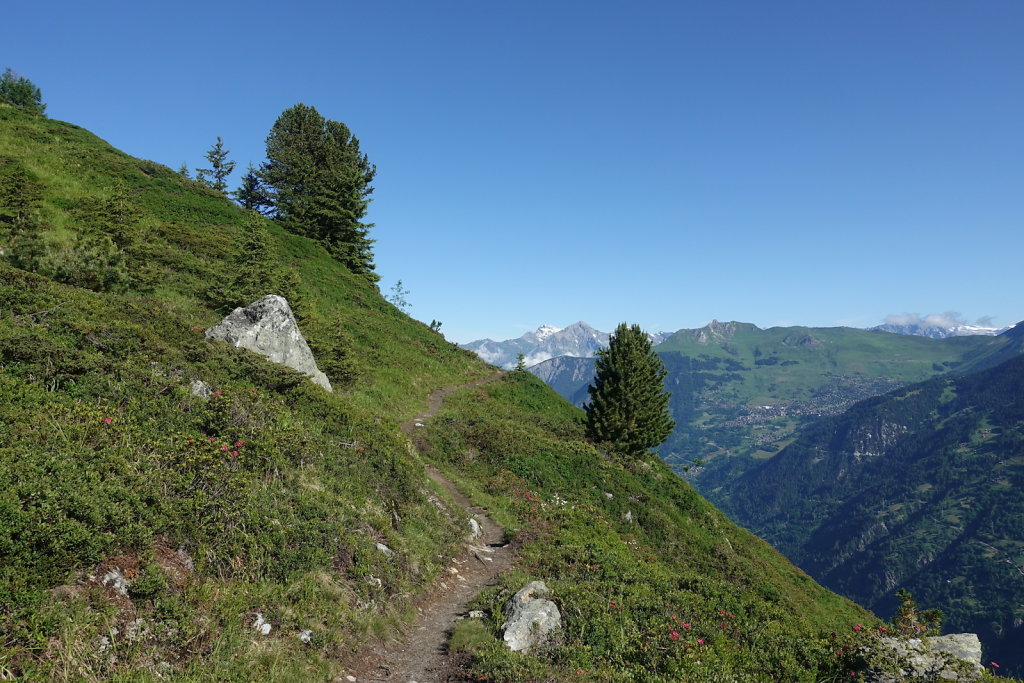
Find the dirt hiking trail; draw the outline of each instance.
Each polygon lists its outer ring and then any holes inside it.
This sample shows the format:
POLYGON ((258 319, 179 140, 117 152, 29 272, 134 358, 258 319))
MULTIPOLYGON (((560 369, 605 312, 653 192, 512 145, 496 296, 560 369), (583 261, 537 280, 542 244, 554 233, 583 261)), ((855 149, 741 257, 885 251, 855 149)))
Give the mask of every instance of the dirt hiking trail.
MULTIPOLYGON (((456 682, 468 680, 457 663, 448 656, 446 645, 452 627, 459 617, 466 616, 469 603, 486 587, 495 583, 498 576, 512 568, 513 552, 504 542, 504 529, 492 521, 484 509, 476 506, 446 477, 433 466, 428 465, 425 470, 429 477, 446 489, 453 499, 481 525, 481 535, 466 544, 459 557, 454 558, 417 607, 418 615, 414 623, 409 626, 400 640, 371 644, 359 654, 348 676, 342 676, 339 681, 414 683, 456 682)), ((428 397, 428 410, 399 426, 422 454, 430 448, 415 431, 427 420, 437 414, 443 404, 445 397, 454 391, 475 387, 500 379, 506 372, 499 372, 489 377, 462 385, 437 389, 428 397)))

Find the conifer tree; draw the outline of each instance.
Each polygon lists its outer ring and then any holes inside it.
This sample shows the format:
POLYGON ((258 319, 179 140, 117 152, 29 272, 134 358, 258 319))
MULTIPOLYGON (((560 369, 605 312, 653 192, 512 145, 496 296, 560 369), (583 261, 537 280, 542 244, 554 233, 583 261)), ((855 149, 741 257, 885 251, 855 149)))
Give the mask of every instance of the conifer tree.
POLYGON ((5 229, 12 237, 30 231, 39 223, 38 212, 42 199, 42 187, 17 160, 6 157, 0 157, 0 229, 5 229))
POLYGON ((41 115, 45 115, 46 105, 41 101, 41 90, 25 77, 18 75, 8 67, 0 77, 0 102, 18 106, 41 115))
POLYGON ((107 234, 120 249, 128 250, 135 246, 139 239, 140 228, 139 223, 142 213, 133 192, 123 179, 117 178, 110 190, 109 196, 104 198, 90 197, 80 200, 74 212, 78 225, 88 230, 107 234))
POLYGON ((586 426, 588 436, 598 441, 608 442, 627 455, 638 456, 659 445, 668 437, 674 427, 668 408, 670 395, 664 389, 663 382, 666 372, 660 357, 654 352, 649 337, 636 325, 628 326, 622 322, 611 335, 608 348, 598 351, 595 381, 589 388, 590 401, 587 410, 586 426))
POLYGON ((373 224, 363 223, 373 189, 371 184, 377 170, 360 150, 358 141, 344 123, 324 119, 315 108, 300 103, 284 111, 275 122, 267 139, 267 161, 261 166, 259 174, 266 186, 267 197, 272 203, 272 215, 289 231, 319 240, 334 258, 354 272, 376 283, 379 278, 374 271, 372 240, 368 236, 373 224))
POLYGON ((231 195, 240 206, 247 210, 264 213, 273 205, 268 197, 262 181, 256 169, 250 164, 243 178, 241 184, 231 195))
POLYGON ((222 138, 218 136, 216 142, 205 155, 210 165, 210 169, 197 169, 197 179, 218 192, 226 193, 227 187, 226 179, 234 170, 236 162, 228 159, 229 151, 224 149, 222 138))

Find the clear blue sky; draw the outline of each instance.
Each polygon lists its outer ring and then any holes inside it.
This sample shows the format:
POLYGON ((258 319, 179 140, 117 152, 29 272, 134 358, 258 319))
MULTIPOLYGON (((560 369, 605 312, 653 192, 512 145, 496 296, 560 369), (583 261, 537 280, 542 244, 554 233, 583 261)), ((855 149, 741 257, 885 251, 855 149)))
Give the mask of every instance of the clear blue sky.
POLYGON ((989 315, 1001 326, 1024 320, 1024 128, 1024 3, 1019 0, 701 1, 565 1, 199 2, 13 1, 4 3, 0 67, 11 66, 41 87, 51 117, 84 126, 130 154, 176 167, 202 165, 204 153, 220 134, 240 167, 263 160, 265 135, 281 110, 301 101, 350 126, 379 170, 371 213, 383 291, 402 279, 416 318, 440 320, 449 339, 509 338, 546 323, 562 326, 581 319, 605 331, 624 319, 655 331, 701 326, 713 318, 757 323, 870 326, 888 314, 957 311, 970 320, 989 315))

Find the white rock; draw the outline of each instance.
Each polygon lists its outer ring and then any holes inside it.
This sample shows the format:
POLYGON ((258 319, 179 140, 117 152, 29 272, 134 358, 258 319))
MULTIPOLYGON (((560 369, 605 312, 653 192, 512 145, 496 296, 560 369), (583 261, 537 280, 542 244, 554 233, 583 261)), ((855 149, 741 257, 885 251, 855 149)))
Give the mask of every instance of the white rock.
POLYGON ((306 644, 310 643, 312 639, 313 633, 310 629, 305 629, 300 631, 297 637, 302 642, 306 644))
POLYGON ((195 396, 203 398, 208 398, 213 393, 213 389, 210 385, 203 381, 195 378, 190 385, 190 393, 195 396))
POLYGON ((383 543, 377 542, 375 544, 376 548, 386 556, 391 559, 395 554, 393 550, 383 543))
POLYGON ((478 521, 474 518, 470 516, 469 520, 470 532, 469 539, 472 540, 479 538, 482 534, 482 530, 480 525, 478 521))
POLYGON ((270 634, 272 627, 270 623, 266 621, 264 617, 261 613, 257 613, 253 625, 254 630, 265 636, 270 634))
POLYGON ((503 640, 512 651, 523 651, 546 641, 551 633, 561 628, 561 619, 559 610, 554 602, 545 598, 550 592, 543 581, 534 581, 521 588, 505 607, 506 621, 502 626, 503 640))
POLYGON ((115 593, 121 596, 127 596, 130 584, 119 568, 113 568, 106 573, 101 580, 101 584, 112 588, 115 593))

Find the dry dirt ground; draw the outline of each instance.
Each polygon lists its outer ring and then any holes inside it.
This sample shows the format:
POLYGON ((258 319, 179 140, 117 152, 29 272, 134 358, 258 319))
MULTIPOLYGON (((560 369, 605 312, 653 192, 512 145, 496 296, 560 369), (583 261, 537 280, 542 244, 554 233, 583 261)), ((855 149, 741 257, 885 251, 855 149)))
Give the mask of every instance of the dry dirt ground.
MULTIPOLYGON (((513 551, 505 542, 503 529, 491 520, 484 509, 475 506, 439 471, 428 464, 427 475, 447 490, 453 499, 478 521, 481 527, 481 536, 468 542, 459 557, 453 558, 447 569, 417 607, 418 617, 399 639, 372 644, 357 657, 351 671, 340 679, 359 682, 386 681, 401 683, 423 683, 469 681, 457 657, 450 657, 445 647, 452 627, 458 618, 466 616, 469 603, 486 587, 495 583, 498 576, 512 567, 513 551)), ((427 447, 425 441, 416 435, 417 426, 435 415, 440 409, 446 396, 453 391, 476 386, 499 379, 504 373, 500 372, 487 378, 463 385, 438 389, 429 396, 428 410, 400 426, 422 453, 427 447)))

